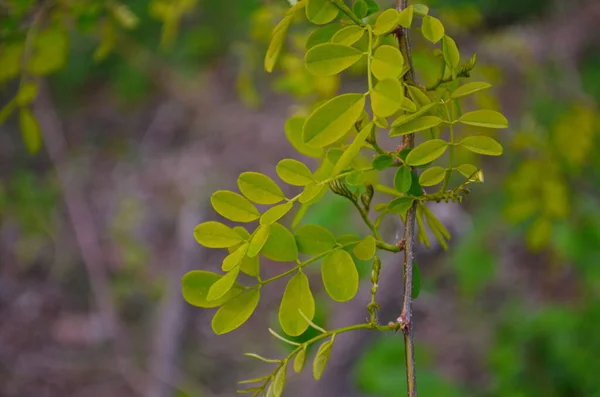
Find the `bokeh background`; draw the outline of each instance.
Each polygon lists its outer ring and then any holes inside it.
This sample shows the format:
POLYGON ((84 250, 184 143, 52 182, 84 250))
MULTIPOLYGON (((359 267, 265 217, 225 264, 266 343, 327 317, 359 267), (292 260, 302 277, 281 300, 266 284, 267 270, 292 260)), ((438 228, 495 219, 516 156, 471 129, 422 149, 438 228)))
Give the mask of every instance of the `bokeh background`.
MULTIPOLYGON (((288 50, 274 75, 266 75, 261 64, 272 28, 290 4, 283 0, 160 0, 47 2, 6 0, 0 2, 0 107, 7 108, 18 89, 21 74, 13 52, 42 7, 63 10, 40 26, 52 28, 36 51, 41 52, 40 89, 32 108, 41 133, 21 133, 18 115, 3 109, 0 130, 0 396, 79 397, 210 397, 235 395, 237 381, 268 373, 269 368, 241 354, 249 351, 279 357, 288 349, 269 336, 267 327, 277 328, 277 308, 284 284, 268 288, 257 311, 243 327, 230 334, 215 337, 210 328, 212 311, 191 307, 181 298, 180 277, 191 269, 219 270, 221 257, 196 244, 192 231, 199 222, 218 219, 208 200, 214 189, 234 189, 238 173, 252 169, 273 176, 276 162, 296 154, 284 135, 285 120, 301 108, 337 91, 365 85, 360 64, 342 78, 316 79, 303 70, 300 51, 312 27, 300 18, 291 33, 288 50)), ((505 145, 505 155, 481 162, 486 178, 462 204, 431 206, 452 233, 449 249, 419 247, 417 259, 421 270, 422 292, 414 304, 419 386, 421 396, 600 397, 598 368, 600 353, 600 112, 600 2, 596 0, 424 0, 458 43, 464 59, 479 54, 473 78, 493 82, 494 89, 476 96, 471 106, 501 109, 510 120, 510 128, 493 135, 505 145)), ((312 381, 310 371, 289 377, 286 396, 398 397, 405 394, 402 336, 358 332, 338 337, 328 369, 320 382, 312 381)), ((365 284, 355 301, 335 305, 320 288, 318 269, 312 269, 318 308, 316 321, 330 328, 365 321, 368 296, 368 263, 360 264, 365 284)), ((330 194, 309 212, 304 222, 328 225, 335 233, 364 232, 360 220, 344 200, 330 194)), ((400 258, 384 257, 384 282, 380 292, 382 322, 396 318, 401 296, 400 258)), ((414 31, 414 57, 422 84, 430 82, 438 69, 414 31)), ((263 272, 276 272, 283 264, 263 262, 263 272)), ((394 239, 396 224, 387 226, 388 239, 394 239)))

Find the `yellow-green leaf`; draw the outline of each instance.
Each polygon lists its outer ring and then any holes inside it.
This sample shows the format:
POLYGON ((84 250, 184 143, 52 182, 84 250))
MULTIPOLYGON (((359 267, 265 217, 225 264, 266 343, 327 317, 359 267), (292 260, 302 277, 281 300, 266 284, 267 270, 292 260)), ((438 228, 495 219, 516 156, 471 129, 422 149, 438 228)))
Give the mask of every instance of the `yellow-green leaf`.
POLYGON ((207 298, 208 301, 213 301, 221 298, 228 292, 229 292, 235 283, 239 274, 240 270, 238 266, 236 266, 213 284, 211 286, 208 291, 207 298))
POLYGON ((336 250, 325 257, 321 267, 323 283, 327 292, 332 299, 339 302, 343 302, 351 300, 358 292, 359 280, 359 276, 354 262, 351 255, 346 250, 336 250))
POLYGON ((196 226, 194 231, 194 235, 198 243, 208 248, 227 248, 239 244, 243 239, 231 228, 219 222, 209 221, 196 226))
POLYGON ((353 126, 356 120, 360 117, 365 105, 365 97, 361 94, 349 93, 335 97, 319 107, 309 116, 304 125, 303 130, 303 141, 310 146, 317 147, 324 147, 335 142, 346 134, 353 126))
POLYGON ((469 178, 474 176, 478 169, 479 168, 474 165, 470 164, 462 164, 455 168, 466 178, 469 178))
POLYGON ((317 76, 328 76, 337 74, 348 68, 358 61, 363 55, 361 51, 349 46, 338 44, 324 43, 326 44, 320 44, 308 50, 305 56, 305 64, 308 71, 317 76))
POLYGON ((249 244, 244 242, 242 245, 232 252, 226 257, 224 259, 222 265, 222 270, 226 272, 231 271, 235 267, 240 264, 242 260, 246 254, 248 250, 249 244))
POLYGON ((421 186, 433 186, 443 181, 445 177, 446 173, 446 169, 442 167, 438 166, 434 166, 423 171, 419 178, 419 182, 421 186))
POLYGON ((394 123, 398 122, 395 127, 392 128, 390 132, 390 137, 399 136, 413 133, 430 129, 436 127, 444 121, 442 119, 436 116, 422 116, 413 119, 409 121, 403 123, 397 120, 394 123))
POLYGON ((359 259, 364 260, 369 260, 375 255, 376 249, 376 242, 372 235, 368 235, 358 244, 354 247, 353 252, 355 256, 359 259))
POLYGON ((247 292, 242 293, 234 298, 227 301, 216 313, 212 320, 211 326, 214 332, 219 335, 233 331, 247 321, 254 311, 260 299, 260 293, 258 289, 254 289, 247 292))
POLYGON ((295 149, 300 153, 309 157, 317 158, 321 158, 323 154, 323 149, 309 146, 303 141, 303 128, 306 118, 301 116, 293 116, 285 123, 285 134, 288 140, 295 149))
POLYGON ((406 28, 411 28, 413 17, 414 10, 414 6, 410 5, 399 13, 398 22, 398 24, 406 28))
POLYGON ((423 107, 431 103, 432 103, 431 98, 427 94, 427 93, 420 88, 416 86, 412 85, 405 85, 406 89, 407 89, 410 96, 415 102, 419 107, 423 107))
POLYGON ((409 191, 412 183, 412 179, 411 172, 410 168, 405 166, 400 166, 395 174, 393 183, 396 190, 400 192, 405 193, 409 191))
POLYGON ((285 182, 294 186, 305 186, 315 180, 310 169, 306 165, 299 161, 294 159, 283 159, 276 165, 276 171, 279 177, 285 182))
POLYGON ((278 316, 280 324, 284 332, 291 336, 299 336, 310 326, 300 312, 301 311, 309 320, 313 319, 315 312, 315 302, 310 287, 308 278, 303 272, 298 272, 295 276, 290 279, 286 287, 280 304, 278 316))
POLYGON ((306 344, 302 345, 302 349, 297 353, 295 359, 294 357, 294 362, 293 366, 296 373, 301 373, 305 365, 306 357, 306 344))
POLYGON ((37 95, 38 87, 37 83, 33 82, 27 82, 22 84, 19 90, 15 99, 18 105, 22 107, 30 104, 37 95))
POLYGON ((387 78, 396 79, 401 74, 404 68, 404 58, 398 48, 388 45, 382 45, 376 49, 373 55, 371 66, 372 73, 378 80, 389 79, 387 78))
POLYGON ((472 82, 463 85, 454 90, 451 96, 452 99, 460 98, 474 93, 480 91, 490 88, 491 84, 484 82, 472 82))
POLYGON ((238 193, 222 190, 214 193, 211 197, 211 203, 216 212, 228 219, 238 222, 252 222, 260 217, 260 213, 257 208, 244 197, 238 193))
POLYGON ((499 129, 508 127, 508 120, 500 113, 496 111, 490 110, 478 110, 463 114, 458 121, 464 124, 490 128, 497 128, 499 129))
POLYGON ((313 376, 315 380, 319 380, 321 377, 326 367, 331 354, 332 349, 333 345, 333 338, 327 341, 320 345, 320 346, 313 362, 313 376))
POLYGON ((338 9, 328 0, 307 0, 306 9, 306 15, 308 20, 315 24, 321 25, 326 24, 330 22, 336 18, 338 14, 338 9))
POLYGON ((452 73, 453 77, 455 76, 455 68, 459 65, 460 61, 460 54, 456 44, 454 40, 449 36, 445 35, 442 40, 442 48, 443 56, 445 61, 452 73))
POLYGON ((68 34, 66 30, 57 26, 52 26, 38 33, 35 37, 32 54, 29 60, 28 68, 31 73, 37 75, 46 75, 56 71, 64 65, 67 57, 69 43, 68 40, 68 34))
POLYGON ((365 142, 371 133, 373 129, 373 125, 374 124, 370 123, 363 127, 350 146, 345 150, 336 163, 331 174, 332 177, 336 176, 340 173, 345 169, 350 166, 352 162, 358 154, 363 146, 365 142))
POLYGON ((335 33, 330 42, 334 44, 339 44, 347 46, 351 46, 363 37, 365 30, 361 27, 357 25, 351 25, 343 28, 335 33))
POLYGON ((293 206, 293 202, 289 202, 275 206, 264 212, 260 219, 260 225, 269 225, 277 221, 285 215, 291 210, 293 206))
POLYGON ((372 166, 377 170, 382 170, 387 168, 393 165, 394 163, 394 159, 391 155, 385 154, 381 154, 383 155, 379 155, 373 159, 372 166))
POLYGON ((20 43, 9 44, 4 42, 0 49, 0 63, 3 67, 0 67, 0 82, 5 82, 18 76, 21 70, 22 56, 24 45, 20 43))
POLYGON ((502 145, 492 138, 487 136, 471 136, 467 137, 460 141, 459 145, 475 153, 492 156, 498 156, 502 154, 503 150, 502 145))
MULTIPOLYGON (((238 226, 240 225, 233 227, 233 230, 243 239, 241 240, 248 241, 250 238, 250 233, 242 226, 238 226)), ((230 251, 231 253, 231 247, 229 247, 230 251)))
POLYGON ((260 253, 269 259, 280 262, 292 262, 296 260, 298 256, 298 250, 294 236, 289 230, 279 223, 273 223, 270 227, 269 237, 260 253))
POLYGON ((276 25, 273 31, 271 39, 265 58, 264 63, 264 67, 267 72, 272 72, 282 50, 287 36, 287 33, 292 22, 293 18, 292 16, 286 16, 276 25))
POLYGON ((251 258, 256 256, 261 250, 266 243, 269 237, 270 231, 270 225, 260 225, 254 233, 250 241, 248 249, 247 256, 251 258))
POLYGON ((258 204, 262 204, 269 205, 278 203, 284 199, 285 197, 278 185, 270 178, 263 174, 255 172, 243 172, 238 178, 237 183, 240 190, 243 195, 250 200, 258 204))
POLYGON ((391 8, 384 11, 376 20, 375 25, 373 29, 373 33, 377 35, 383 35, 392 31, 398 26, 399 22, 399 14, 397 10, 393 8, 391 8))
POLYGON ((433 139, 424 142, 416 147, 407 155, 406 160, 406 164, 413 166, 417 166, 429 163, 433 161, 443 155, 446 150, 448 146, 448 142, 438 139, 433 139))
POLYGON ((325 228, 321 226, 308 224, 310 225, 302 225, 295 230, 294 234, 299 251, 304 254, 315 255, 323 253, 332 249, 336 245, 336 240, 333 234, 325 228))
POLYGON ((371 102, 374 114, 382 118, 391 116, 402 108, 404 99, 404 90, 402 85, 397 79, 386 79, 380 81, 374 88, 371 94, 371 102))
POLYGON ((42 141, 42 137, 39 125, 33 114, 29 108, 21 108, 20 113, 20 127, 23 140, 27 149, 29 153, 34 154, 38 152, 41 147, 42 141))
POLYGON ((398 197, 390 202, 388 206, 388 211, 398 214, 403 215, 410 209, 414 202, 414 199, 407 197, 398 197))
POLYGON ((424 37, 431 42, 436 43, 444 37, 445 30, 443 25, 440 20, 436 18, 429 15, 423 16, 421 31, 424 37))
POLYGON ((331 24, 319 28, 314 30, 308 37, 305 45, 305 49, 308 50, 313 47, 317 45, 326 43, 330 42, 335 33, 341 29, 341 25, 337 24, 331 24))
POLYGON ((182 294, 185 300, 191 305, 204 308, 218 307, 233 297, 239 294, 243 289, 241 285, 236 283, 224 296, 217 300, 209 301, 207 298, 208 292, 211 286, 219 280, 221 279, 222 275, 216 273, 200 270, 195 270, 186 273, 182 279, 182 294))
POLYGON ((273 397, 281 397, 285 387, 287 370, 287 361, 285 361, 281 367, 277 372, 273 381, 272 386, 273 393, 273 397))

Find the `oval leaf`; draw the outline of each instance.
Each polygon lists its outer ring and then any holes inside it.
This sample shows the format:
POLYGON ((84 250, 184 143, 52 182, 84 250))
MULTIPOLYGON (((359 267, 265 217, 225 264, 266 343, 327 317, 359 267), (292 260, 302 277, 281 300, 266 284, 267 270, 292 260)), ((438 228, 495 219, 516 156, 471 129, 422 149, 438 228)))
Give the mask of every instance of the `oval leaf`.
POLYGON ((404 99, 404 89, 401 83, 395 79, 385 79, 377 83, 377 84, 371 93, 371 103, 374 114, 382 118, 391 116, 402 108, 404 99))
POLYGON ((292 159, 283 159, 276 165, 276 171, 279 177, 285 182, 294 186, 305 186, 315 180, 312 173, 308 167, 300 161, 292 159))
POLYGON ((491 128, 495 128, 499 129, 508 127, 508 121, 505 116, 500 113, 496 111, 490 110, 479 110, 466 113, 460 117, 459 122, 470 125, 491 128))
POLYGON ((303 134, 303 128, 306 118, 301 116, 293 116, 285 123, 285 133, 286 137, 292 146, 300 153, 309 157, 317 158, 321 158, 323 153, 323 149, 309 146, 305 143, 302 136, 303 134))
POLYGON ((288 202, 286 203, 275 206, 264 212, 260 219, 260 225, 269 225, 277 221, 288 213, 293 207, 293 202, 288 202))
POLYGON ((289 28, 293 20, 293 16, 286 16, 276 25, 273 31, 271 39, 264 61, 264 67, 267 72, 271 73, 278 59, 285 42, 289 28))
POLYGON ((301 311, 309 320, 313 319, 315 312, 315 302, 309 285, 309 281, 307 277, 304 273, 300 272, 293 276, 289 281, 284 292, 279 309, 278 315, 280 324, 284 332, 291 336, 299 336, 310 326, 300 312, 301 311))
POLYGON ((460 54, 456 44, 454 40, 450 36, 445 35, 442 41, 442 50, 444 59, 449 68, 452 72, 455 77, 455 71, 454 71, 460 62, 460 54))
POLYGON ((372 59, 371 68, 373 75, 379 80, 387 79, 388 78, 395 79, 402 73, 404 66, 404 59, 400 51, 395 47, 388 45, 382 45, 376 49, 372 59))
POLYGON ((399 14, 397 10, 392 8, 386 10, 381 14, 379 16, 376 21, 373 29, 373 33, 377 35, 383 35, 390 32, 395 29, 398 25, 399 21, 399 14))
POLYGON ((305 364, 306 358, 306 345, 303 345, 302 348, 296 355, 293 366, 295 372, 300 373, 303 369, 305 364))
POLYGON ((254 233, 250 242, 247 253, 247 256, 251 258, 256 256, 261 251, 263 247, 266 243, 269 237, 270 231, 270 225, 260 225, 254 233))
POLYGON ((208 248, 227 248, 239 244, 243 239, 231 228, 219 222, 210 221, 201 224, 196 227, 194 231, 194 235, 198 243, 208 248))
POLYGON ((440 118, 435 116, 422 116, 395 127, 390 131, 390 137, 399 136, 413 133, 430 129, 436 127, 444 121, 440 118))
POLYGON ((285 387, 287 370, 287 361, 285 361, 281 367, 275 375, 272 386, 273 390, 273 397, 281 397, 285 387))
POLYGON ((459 87, 452 93, 451 98, 453 99, 457 99, 474 93, 480 91, 490 88, 491 84, 484 82, 472 82, 463 85, 459 87))
POLYGON ((314 30, 308 37, 305 45, 305 49, 308 50, 313 47, 317 45, 326 43, 330 42, 332 38, 342 27, 338 24, 331 24, 319 28, 314 30))
POLYGON ((421 186, 433 186, 443 181, 446 175, 446 169, 442 167, 437 166, 426 169, 419 177, 419 182, 421 186))
POLYGON ((334 300, 340 302, 350 301, 357 293, 359 284, 359 276, 354 262, 351 255, 344 250, 336 250, 325 257, 321 267, 322 277, 325 288, 330 297, 334 300))
POLYGON ((260 253, 269 259, 280 262, 291 262, 296 260, 298 256, 298 249, 293 235, 289 230, 279 223, 274 223, 269 227, 271 228, 268 239, 260 253))
POLYGON ((409 191, 412 183, 412 179, 411 172, 410 168, 405 166, 400 166, 397 171, 394 178, 394 188, 400 192, 405 193, 409 191))
MULTIPOLYGON (((434 107, 440 104, 438 101, 433 103, 429 103, 424 105, 419 105, 421 106, 416 112, 412 113, 405 114, 400 116, 392 122, 391 127, 397 127, 407 123, 416 119, 428 112, 434 107)), ((393 137, 394 132, 389 134, 393 137)), ((402 129, 398 130, 402 132, 402 129)), ((403 133, 398 134, 402 135, 403 133)))
POLYGON ((20 110, 19 117, 19 124, 22 136, 22 138, 28 152, 34 154, 38 152, 41 147, 42 141, 42 137, 39 125, 31 110, 28 108, 24 107, 20 110))
POLYGON ((226 293, 230 291, 236 281, 240 271, 239 267, 236 267, 230 271, 222 277, 217 281, 209 288, 207 298, 208 301, 213 301, 223 297, 226 293))
POLYGON ((353 126, 356 120, 360 117, 365 105, 365 95, 350 93, 338 96, 330 100, 315 110, 308 118, 303 128, 303 141, 310 146, 317 147, 323 147, 335 142, 346 134, 353 126))
POLYGON ((329 76, 337 74, 348 68, 358 61, 362 57, 363 53, 355 48, 339 44, 334 44, 326 43, 315 46, 308 51, 305 56, 305 64, 308 71, 317 76, 329 76))
POLYGON ((211 204, 217 213, 230 220, 238 222, 251 222, 259 218, 260 214, 257 208, 244 197, 238 193, 222 190, 214 193, 211 197, 211 204))
POLYGON ((462 164, 455 168, 466 178, 474 177, 475 175, 474 174, 478 171, 478 167, 474 165, 470 164, 462 164))
POLYGON ((312 200, 316 200, 319 196, 327 191, 327 185, 321 185, 314 183, 310 183, 312 184, 307 185, 302 193, 299 198, 300 203, 302 204, 311 202, 312 200))
POLYGON ((359 259, 364 260, 370 260, 375 255, 376 251, 376 242, 372 235, 368 235, 358 244, 354 247, 353 252, 355 256, 359 259))
POLYGON ((330 22, 336 18, 338 14, 338 9, 328 0, 307 0, 306 9, 306 16, 308 20, 315 24, 321 25, 322 24, 326 24, 330 22))
POLYGON ((444 27, 440 20, 431 16, 427 15, 423 17, 421 31, 424 37, 431 42, 436 43, 444 37, 444 27))
POLYGON ((411 28, 413 18, 414 10, 414 6, 410 5, 399 13, 398 23, 402 26, 406 28, 411 28))
POLYGON ((320 346, 313 362, 313 376, 316 381, 320 379, 326 367, 330 357, 333 345, 333 339, 327 341, 320 345, 320 346))
POLYGON ((238 178, 237 183, 240 190, 243 195, 250 200, 258 204, 263 204, 268 205, 278 203, 284 199, 285 197, 278 185, 269 177, 263 174, 255 172, 243 172, 238 178))
POLYGON ((363 37, 365 30, 361 27, 357 25, 351 25, 346 27, 345 27, 335 33, 330 42, 334 44, 339 44, 347 46, 351 46, 363 37))
POLYGON ((403 215, 410 209, 413 204, 414 199, 407 197, 398 197, 390 202, 388 206, 388 211, 398 214, 403 215))
POLYGON ((475 153, 492 156, 498 156, 503 153, 503 149, 502 145, 492 138, 487 136, 470 136, 472 137, 467 137, 462 140, 459 145, 475 153))
POLYGON ((424 142, 416 147, 407 155, 406 160, 406 164, 413 166, 417 166, 429 163, 435 160, 444 154, 449 144, 445 141, 438 139, 433 139, 424 142))
POLYGON ((295 230, 294 234, 299 251, 304 254, 317 255, 330 250, 335 246, 336 240, 333 234, 324 227, 316 225, 302 225, 295 230))
POLYGON ((226 302, 216 313, 213 318, 211 324, 213 331, 218 335, 224 334, 233 331, 245 323, 255 310, 260 298, 260 293, 257 289, 242 293, 226 302))
POLYGON ((244 243, 238 248, 232 252, 223 260, 222 267, 222 271, 228 272, 232 270, 236 266, 241 263, 242 260, 245 256, 248 250, 249 243, 244 243))
POLYGON ((369 123, 364 127, 362 129, 356 137, 350 146, 345 150, 336 163, 331 174, 332 177, 339 175, 341 172, 352 164, 352 162, 358 154, 362 148, 367 139, 371 133, 373 128, 373 124, 369 123))
POLYGON ((394 159, 391 155, 384 154, 380 155, 379 155, 373 159, 372 166, 377 170, 382 170, 387 168, 393 165, 394 163, 394 159))
POLYGON ((244 290, 241 285, 236 283, 226 294, 219 299, 211 301, 207 299, 209 288, 215 283, 222 278, 222 275, 216 273, 200 270, 195 270, 186 273, 182 279, 182 294, 185 300, 190 304, 197 307, 206 308, 211 308, 220 306, 227 301, 238 294, 244 290))

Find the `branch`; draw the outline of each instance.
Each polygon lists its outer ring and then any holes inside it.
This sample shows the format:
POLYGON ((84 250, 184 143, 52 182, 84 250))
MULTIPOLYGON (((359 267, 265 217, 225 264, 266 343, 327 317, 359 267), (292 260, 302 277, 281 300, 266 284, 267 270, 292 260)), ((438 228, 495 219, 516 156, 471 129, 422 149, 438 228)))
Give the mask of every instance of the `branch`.
MULTIPOLYGON (((401 313, 397 321, 401 324, 404 335, 406 372, 407 384, 407 393, 408 397, 417 397, 417 391, 415 369, 415 361, 413 328, 411 323, 412 311, 412 296, 413 264, 415 240, 415 232, 416 200, 407 213, 404 234, 404 287, 402 307, 401 313)), ((415 79, 412 62, 410 43, 407 29, 401 26, 396 31, 399 47, 409 67, 408 71, 404 76, 404 81, 410 84, 415 84, 415 79)), ((403 145, 407 148, 414 147, 414 134, 408 134, 403 137, 403 145)), ((407 6, 408 0, 397 0, 397 10, 402 12, 407 6)))

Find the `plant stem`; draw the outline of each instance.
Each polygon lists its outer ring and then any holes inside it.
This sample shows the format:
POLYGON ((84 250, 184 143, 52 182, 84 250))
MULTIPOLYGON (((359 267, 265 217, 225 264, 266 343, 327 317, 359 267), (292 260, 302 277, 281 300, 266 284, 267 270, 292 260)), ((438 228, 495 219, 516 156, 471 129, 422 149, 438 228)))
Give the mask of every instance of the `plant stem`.
POLYGON ((452 171, 454 158, 454 142, 455 144, 454 136, 453 123, 452 125, 453 118, 447 102, 445 105, 446 113, 448 118, 449 124, 450 143, 449 154, 449 160, 448 171, 447 169, 443 185, 440 191, 441 193, 447 189, 452 171))
MULTIPOLYGON (((415 201, 407 213, 404 234, 404 290, 403 295, 402 310, 398 321, 401 323, 404 336, 406 373, 407 383, 407 393, 408 397, 417 397, 413 328, 411 321, 412 313, 412 298, 413 266, 415 239, 415 224, 417 201, 415 201)), ((400 25, 396 33, 398 40, 400 50, 404 57, 409 67, 408 72, 403 76, 406 83, 415 84, 408 30, 400 25)), ((409 148, 414 147, 414 134, 408 134, 403 137, 405 147, 409 148)), ((408 7, 408 0, 396 0, 396 8, 400 12, 408 7)))

